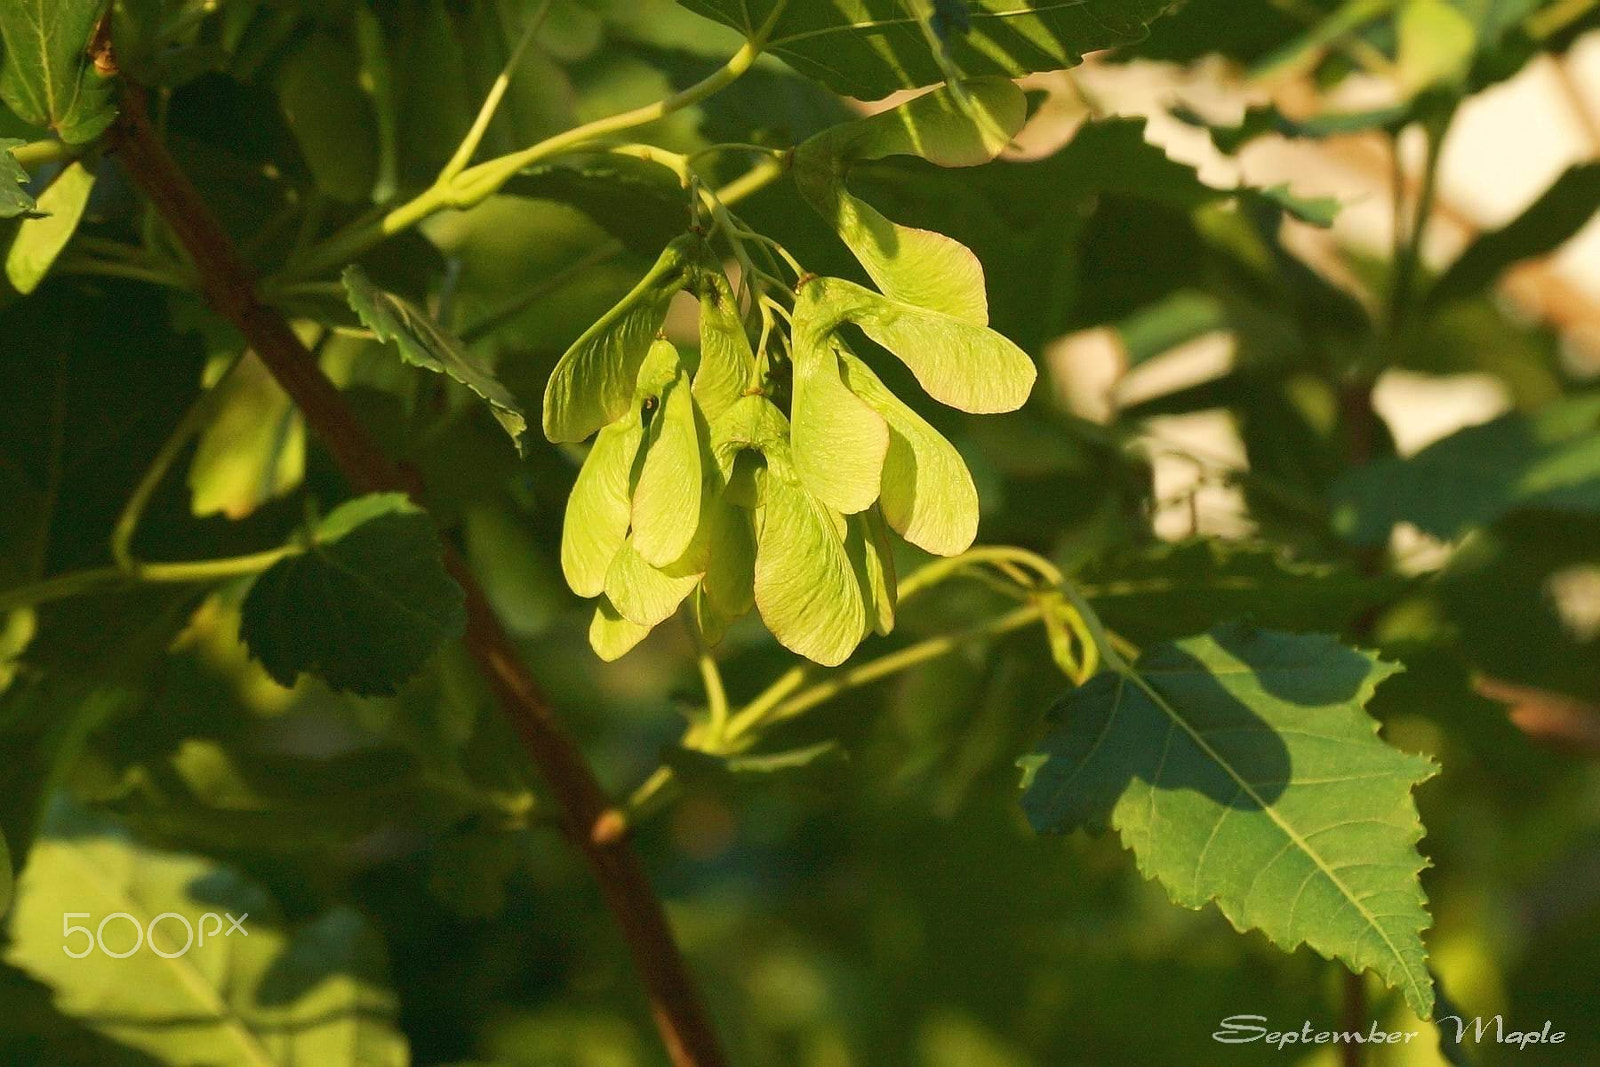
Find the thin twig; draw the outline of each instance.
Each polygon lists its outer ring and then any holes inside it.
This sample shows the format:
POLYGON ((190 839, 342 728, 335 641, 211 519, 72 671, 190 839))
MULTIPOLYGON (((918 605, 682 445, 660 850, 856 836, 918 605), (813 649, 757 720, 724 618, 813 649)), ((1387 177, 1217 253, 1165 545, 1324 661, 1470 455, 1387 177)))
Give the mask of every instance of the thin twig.
MULTIPOLYGON (((464 643, 529 755, 550 786, 565 831, 587 859, 648 990, 652 1011, 672 1062, 680 1067, 719 1067, 726 1062, 657 897, 626 834, 626 825, 560 724, 473 576, 457 552, 446 550, 446 564, 465 592, 468 619, 464 643)), ((205 297, 241 334, 293 400, 352 486, 359 491, 404 491, 421 500, 421 486, 384 455, 279 312, 259 301, 249 271, 212 212, 150 126, 141 88, 129 83, 111 145, 122 165, 192 258, 205 297)))

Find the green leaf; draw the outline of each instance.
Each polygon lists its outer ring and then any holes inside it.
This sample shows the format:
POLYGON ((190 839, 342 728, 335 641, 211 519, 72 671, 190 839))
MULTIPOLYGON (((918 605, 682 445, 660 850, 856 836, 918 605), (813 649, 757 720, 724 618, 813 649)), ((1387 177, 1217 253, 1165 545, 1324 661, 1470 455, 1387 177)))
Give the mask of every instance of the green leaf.
POLYGON ((890 439, 882 468, 881 507, 883 519, 908 542, 937 555, 952 556, 966 550, 975 540, 979 519, 979 501, 976 487, 965 463, 952 445, 916 412, 897 398, 862 361, 841 347, 838 356, 846 387, 886 421, 890 439))
POLYGON ((840 377, 839 360, 828 340, 803 327, 795 329, 791 444, 794 466, 807 490, 835 510, 850 515, 870 507, 878 496, 890 437, 885 419, 846 387, 840 377))
POLYGON ((1382 543, 1395 523, 1405 521, 1436 537, 1453 540, 1472 527, 1484 526, 1514 510, 1533 509, 1592 514, 1600 511, 1600 395, 1589 394, 1555 402, 1532 414, 1512 413, 1448 436, 1407 459, 1388 458, 1344 474, 1331 490, 1336 530, 1359 544, 1382 543))
POLYGON ((700 309, 699 330, 701 349, 693 384, 694 397, 708 422, 714 420, 742 397, 752 386, 756 378, 756 360, 729 282, 719 267, 712 265, 701 269, 696 275, 700 309))
POLYGON ((1427 294, 1427 305, 1433 308, 1471 295, 1494 283, 1507 268, 1522 260, 1553 252, 1588 224, 1600 208, 1600 161, 1574 165, 1564 172, 1524 212, 1502 228, 1479 235, 1447 269, 1427 294))
POLYGON ((795 312, 796 326, 825 335, 846 321, 860 327, 868 337, 898 357, 912 372, 927 393, 940 403, 975 414, 996 413, 1016 410, 1026 401, 1038 374, 1027 354, 997 332, 971 321, 897 301, 840 278, 818 278, 802 287, 795 312))
POLYGON ((1377 723, 1363 711, 1377 684, 1400 669, 1369 653, 1348 649, 1326 636, 1296 636, 1231 625, 1150 649, 1130 668, 1103 673, 1065 697, 1039 753, 1045 757, 1022 800, 1033 827, 1043 833, 1112 826, 1137 856, 1142 873, 1161 882, 1176 903, 1196 909, 1213 900, 1236 929, 1259 929, 1285 950, 1304 944, 1359 971, 1372 968, 1424 1019, 1432 1013, 1433 993, 1421 932, 1430 924, 1418 875, 1426 863, 1415 848, 1423 833, 1410 790, 1436 772, 1431 760, 1393 750, 1377 737, 1377 723))
POLYGON ((733 504, 720 494, 713 502, 708 517, 708 565, 701 587, 709 607, 715 611, 724 625, 748 613, 754 605, 754 572, 757 549, 752 510, 733 504))
POLYGON ((1365 576, 1344 565, 1294 561, 1275 545, 1196 538, 1182 542, 1124 553, 1081 570, 1074 581, 1109 627, 1140 645, 1201 632, 1220 620, 1245 618, 1262 627, 1281 630, 1340 632, 1363 611, 1399 591, 1399 580, 1365 576))
POLYGON ((613 662, 632 649, 650 633, 653 627, 632 622, 622 617, 608 599, 601 597, 591 621, 588 636, 592 648, 601 659, 607 662, 613 662))
POLYGON ((30 182, 30 176, 14 154, 15 149, 23 146, 28 142, 15 138, 0 138, 0 220, 34 213, 37 208, 35 200, 26 190, 30 182))
MULTIPOLYGON (((387 988, 381 941, 355 910, 341 907, 289 925, 261 887, 203 857, 152 850, 135 843, 115 825, 60 803, 20 880, 6 960, 50 986, 57 1008, 108 1037, 179 1067, 229 1063, 263 1067, 312 1063, 403 1066, 409 1055, 396 1023, 397 1000, 387 988), (63 912, 88 912, 66 920, 94 931, 104 925, 101 940, 120 954, 134 945, 133 925, 155 932, 126 958, 114 958, 98 948, 80 960, 63 952, 63 912), (241 918, 245 932, 220 936, 228 921, 204 918, 209 912, 241 918), (184 951, 188 928, 196 931, 195 943, 184 951), (202 928, 209 934, 204 945, 197 943, 202 928)), ((85 935, 75 933, 64 943, 81 952, 85 935)))
POLYGON ((940 233, 896 224, 848 191, 849 170, 854 162, 896 156, 918 156, 942 167, 969 167, 993 160, 1020 129, 1026 116, 1026 101, 1020 89, 1009 80, 983 79, 963 86, 973 117, 949 88, 936 89, 885 112, 823 131, 795 150, 793 170, 798 189, 838 233, 880 289, 894 299, 926 307, 983 325, 989 320, 982 264, 966 246, 940 233))
MULTIPOLYGON (((800 72, 825 83, 839 93, 874 100, 897 90, 942 82, 948 75, 925 41, 915 8, 901 0, 833 0, 827 3, 789 3, 771 30, 764 47, 800 72)), ((1141 40, 1149 23, 1174 4, 1169 0, 971 0, 966 5, 971 28, 944 39, 951 63, 969 76, 998 75, 1009 77, 1076 66, 1084 53, 1141 40)), ((754 37, 780 0, 681 0, 684 6, 754 37)))
MULTIPOLYGON (((668 384, 660 396, 658 409, 651 421, 644 448, 644 459, 632 496, 632 545, 643 560, 655 567, 668 567, 687 551, 698 529, 701 509, 703 471, 701 461, 705 445, 702 419, 696 410, 687 373, 680 369, 676 380, 668 384)), ((662 348, 673 349, 668 342, 656 342, 662 348)))
POLYGON ((356 46, 327 32, 316 32, 294 41, 277 70, 276 86, 284 116, 319 190, 335 200, 351 203, 370 202, 379 177, 379 131, 371 100, 361 84, 362 62, 356 46))
POLYGON ((846 548, 847 527, 845 519, 804 488, 792 474, 769 467, 763 480, 762 502, 756 517, 758 543, 754 574, 754 597, 762 618, 774 637, 789 650, 826 666, 837 666, 850 656, 869 628, 869 618, 851 553, 846 548))
POLYGON ((444 570, 440 545, 429 517, 398 494, 373 494, 339 506, 320 523, 306 552, 280 561, 257 578, 244 601, 240 636, 271 676, 282 685, 291 686, 302 672, 314 674, 336 689, 367 695, 392 693, 419 670, 445 640, 460 635, 465 623, 462 591, 444 570))
POLYGON ((450 335, 427 315, 404 299, 376 287, 360 267, 353 265, 345 269, 343 280, 350 304, 364 323, 383 341, 396 343, 403 361, 447 376, 464 385, 487 402, 495 418, 511 437, 521 454, 527 419, 510 391, 468 354, 461 342, 450 335))
POLYGON ((848 528, 846 547, 851 559, 868 617, 868 629, 885 636, 894 629, 897 594, 897 578, 893 561, 893 552, 887 529, 876 509, 861 512, 847 517, 848 528))
POLYGON ((579 337, 554 368, 544 391, 543 428, 549 441, 580 441, 622 415, 633 399, 640 368, 664 321, 670 299, 687 283, 686 267, 692 260, 697 238, 688 235, 668 245, 646 276, 619 302, 579 337))
POLYGON ((250 352, 215 388, 220 390, 210 422, 199 434, 187 477, 193 513, 198 516, 222 514, 235 519, 246 517, 268 502, 282 497, 303 483, 306 459, 306 430, 304 421, 287 394, 257 356, 250 352))
POLYGON ((669 170, 650 162, 625 156, 605 155, 564 159, 530 168, 514 176, 502 189, 503 194, 554 201, 578 209, 632 251, 645 256, 656 256, 690 223, 689 199, 669 170))
POLYGON ((584 461, 567 502, 561 544, 561 564, 566 580, 577 596, 598 597, 604 590, 607 571, 627 536, 632 506, 630 499, 632 471, 643 436, 643 425, 634 412, 601 429, 584 461))
POLYGON ((1396 71, 1402 90, 1415 94, 1437 84, 1459 82, 1465 78, 1478 45, 1476 27, 1458 5, 1447 0, 1404 0, 1399 4, 1395 19, 1398 44, 1396 71))
POLYGON ((630 537, 616 553, 607 572, 604 592, 606 599, 622 619, 647 629, 659 624, 673 613, 699 582, 700 572, 655 567, 645 561, 635 549, 630 537))
POLYGON ((86 209, 95 183, 95 174, 79 160, 66 167, 37 199, 38 217, 24 218, 7 253, 5 267, 7 278, 20 293, 27 295, 36 289, 73 236, 86 209))
POLYGON ((0 35, 5 45, 5 67, 0 73, 0 97, 25 123, 54 129, 64 141, 74 144, 89 142, 105 130, 115 118, 110 83, 97 72, 86 53, 107 0, 8 0, 0 6, 0 35))

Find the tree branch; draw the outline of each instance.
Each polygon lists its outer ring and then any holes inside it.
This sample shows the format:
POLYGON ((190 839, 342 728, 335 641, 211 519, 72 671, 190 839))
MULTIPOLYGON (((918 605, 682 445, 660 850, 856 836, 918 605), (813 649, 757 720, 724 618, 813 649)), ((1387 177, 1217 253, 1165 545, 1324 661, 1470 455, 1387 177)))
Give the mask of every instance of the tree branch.
MULTIPOLYGON (((626 820, 610 802, 574 743, 566 735, 461 556, 446 546, 447 566, 465 591, 468 619, 464 642, 554 796, 565 831, 583 853, 624 936, 648 992, 653 1015, 673 1063, 682 1067, 721 1067, 725 1062, 708 1018, 642 864, 625 835, 626 820)), ((135 185, 144 193, 192 259, 205 298, 236 327, 292 399, 354 488, 360 491, 402 491, 421 499, 421 485, 381 452, 279 312, 259 302, 250 272, 217 220, 150 126, 141 88, 130 84, 111 140, 112 150, 135 185)))

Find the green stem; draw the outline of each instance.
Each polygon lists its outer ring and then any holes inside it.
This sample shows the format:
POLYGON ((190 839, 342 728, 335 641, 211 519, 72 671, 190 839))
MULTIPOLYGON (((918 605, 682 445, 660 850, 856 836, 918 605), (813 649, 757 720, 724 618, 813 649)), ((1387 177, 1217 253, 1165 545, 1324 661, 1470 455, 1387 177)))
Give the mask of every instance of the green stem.
POLYGON ((86 146, 73 146, 56 139, 46 139, 18 146, 11 150, 12 156, 26 169, 33 169, 46 164, 67 162, 77 157, 86 146))
POLYGON ((303 546, 289 545, 241 556, 211 560, 161 563, 141 563, 134 574, 115 566, 73 572, 0 592, 0 615, 17 609, 93 593, 132 587, 141 584, 204 584, 259 573, 281 560, 303 552, 303 546))
POLYGON ((337 234, 323 244, 308 251, 296 268, 299 276, 314 276, 340 267, 387 238, 405 230, 446 208, 462 209, 476 205, 491 196, 520 171, 543 160, 625 130, 644 125, 694 105, 726 87, 750 69, 759 54, 767 32, 786 4, 778 3, 759 34, 739 49, 726 63, 704 79, 662 100, 571 128, 520 151, 465 169, 378 218, 337 234))
MULTIPOLYGON (((574 278, 620 255, 626 249, 621 241, 613 239, 603 243, 570 264, 542 279, 508 303, 462 329, 459 335, 465 343, 478 340, 566 285, 574 278)), ((731 204, 750 196, 783 175, 787 169, 787 161, 768 160, 753 168, 744 175, 714 193, 725 204, 731 204)))
POLYGON ((544 0, 519 39, 491 88, 472 126, 458 148, 439 175, 439 183, 449 183, 467 167, 482 141, 508 89, 515 71, 527 49, 531 46, 551 9, 552 0, 544 0))
POLYGON ((739 739, 748 730, 790 718, 831 700, 849 690, 870 684, 951 653, 977 639, 1000 636, 1020 629, 1040 620, 1046 607, 1039 599, 1010 612, 964 630, 929 638, 833 675, 776 704, 758 720, 734 720, 730 725, 729 740, 739 739))
POLYGON ((1025 549, 1009 546, 978 546, 958 555, 937 560, 923 567, 899 584, 898 599, 903 602, 975 564, 988 563, 997 565, 1016 564, 1035 572, 1046 586, 1058 586, 1064 579, 1058 568, 1045 558, 1025 549))
POLYGON ((117 567, 129 576, 139 576, 144 565, 133 557, 131 545, 140 520, 152 496, 183 449, 213 415, 222 394, 222 388, 244 357, 242 353, 230 362, 216 382, 196 399, 164 442, 127 501, 114 526, 110 540, 110 550, 117 567))
MULTIPOLYGON (((1395 271, 1389 306, 1389 332, 1392 337, 1399 334, 1410 313, 1418 273, 1420 269, 1424 242, 1437 196, 1439 168, 1444 143, 1452 116, 1448 111, 1443 116, 1431 117, 1423 123, 1427 136, 1427 151, 1417 200, 1412 212, 1410 226, 1395 271)), ((1401 198, 1397 196, 1396 211, 1401 209, 1401 198)))
POLYGON ((706 748, 711 751, 717 750, 724 738, 729 724, 730 709, 725 687, 713 653, 697 623, 691 618, 688 625, 697 647, 697 664, 707 699, 707 728, 706 748))
POLYGON ((145 282, 187 292, 195 287, 188 280, 167 269, 151 265, 128 262, 101 260, 83 256, 73 256, 64 259, 57 264, 57 270, 63 273, 91 275, 122 278, 145 282))

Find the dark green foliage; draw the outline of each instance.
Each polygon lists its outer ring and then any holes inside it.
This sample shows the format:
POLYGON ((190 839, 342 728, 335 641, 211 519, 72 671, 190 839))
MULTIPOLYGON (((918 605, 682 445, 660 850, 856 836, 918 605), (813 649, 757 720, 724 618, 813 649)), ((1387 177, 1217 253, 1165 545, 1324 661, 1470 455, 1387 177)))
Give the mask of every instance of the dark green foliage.
POLYGON ((1428 197, 1401 188, 1396 233, 1365 242, 1363 201, 1317 195, 1334 184, 1218 184, 1200 155, 1419 139, 1437 148, 1482 90, 1577 50, 1600 12, 1565 0, 745 0, 0 0, 0 556, 0 1062, 24 1064, 465 1064, 642 1067, 665 1063, 628 940, 568 840, 536 734, 566 732, 626 823, 732 1063, 986 1067, 1236 1063, 1347 1050, 1240 1050, 1210 1037, 1226 1016, 1260 1012, 1276 1027, 1416 1029, 1414 1043, 1361 1049, 1367 1067, 1432 1062, 1438 1016, 1504 1013, 1507 1029, 1568 1031, 1557 1049, 1445 1043, 1443 1061, 1598 1063, 1593 746, 1600 698, 1600 407, 1571 321, 1533 321, 1499 286, 1586 229, 1600 204, 1598 165, 1577 162, 1512 219, 1439 264, 1414 219, 1428 197), (107 133, 130 83, 143 88, 159 139, 216 215, 251 277, 199 278, 186 231, 140 190, 141 157, 107 133), (343 430, 369 438, 415 495, 362 495, 355 475, 252 349, 280 314, 329 383, 343 430), (249 911, 250 936, 187 957, 64 955, 61 925, 225 911, 249 911), (1507 411, 1411 451, 1418 425, 1388 386, 1470 373, 1507 411), (486 659, 466 607, 496 613, 551 711, 536 731, 504 714, 505 661, 486 659), (1156 76, 1189 87, 1158 104, 1197 129, 1195 154, 1121 93, 1156 76), (1074 362, 1110 350, 1128 373, 1105 398, 1074 362))

